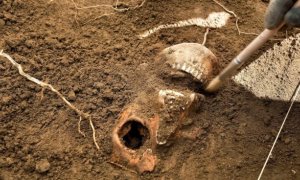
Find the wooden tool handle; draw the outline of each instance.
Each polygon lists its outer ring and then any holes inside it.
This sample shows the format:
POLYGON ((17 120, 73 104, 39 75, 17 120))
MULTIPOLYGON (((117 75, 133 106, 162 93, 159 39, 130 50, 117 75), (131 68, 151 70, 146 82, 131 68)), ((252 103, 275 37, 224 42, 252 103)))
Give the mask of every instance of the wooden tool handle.
MULTIPOLYGON (((220 80, 224 80, 230 77, 235 73, 237 69, 243 65, 256 50, 257 50, 267 41, 274 35, 278 32, 278 30, 282 28, 285 24, 283 21, 277 28, 271 30, 267 29, 266 29, 253 40, 244 50, 240 52, 240 54, 235 57, 231 62, 219 75, 220 80)), ((300 7, 300 0, 299 0, 295 3, 294 7, 300 7)))
POLYGON ((285 24, 283 23, 277 28, 272 30, 266 29, 260 34, 244 49, 237 55, 223 71, 219 74, 219 78, 222 80, 223 80, 233 75, 237 69, 243 65, 255 51, 256 51, 266 42, 275 34, 277 33, 280 28, 285 24))
MULTIPOLYGON (((205 89, 208 92, 216 92, 222 85, 225 81, 225 80, 229 78, 237 72, 237 69, 243 65, 255 51, 259 49, 262 45, 274 35, 285 23, 283 22, 276 28, 272 30, 266 29, 259 35, 242 51, 241 51, 239 55, 235 57, 225 69, 209 83, 205 89)), ((298 0, 293 7, 300 7, 300 0, 298 0)))

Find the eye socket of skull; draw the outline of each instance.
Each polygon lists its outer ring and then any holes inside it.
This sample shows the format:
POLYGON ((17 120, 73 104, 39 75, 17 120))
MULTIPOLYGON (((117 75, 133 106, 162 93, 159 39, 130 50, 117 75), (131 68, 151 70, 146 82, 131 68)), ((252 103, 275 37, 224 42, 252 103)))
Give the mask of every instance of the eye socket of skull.
POLYGON ((127 148, 135 150, 136 149, 138 149, 143 146, 146 142, 146 141, 150 139, 150 134, 148 128, 136 119, 129 119, 120 129, 118 133, 120 140, 127 148))

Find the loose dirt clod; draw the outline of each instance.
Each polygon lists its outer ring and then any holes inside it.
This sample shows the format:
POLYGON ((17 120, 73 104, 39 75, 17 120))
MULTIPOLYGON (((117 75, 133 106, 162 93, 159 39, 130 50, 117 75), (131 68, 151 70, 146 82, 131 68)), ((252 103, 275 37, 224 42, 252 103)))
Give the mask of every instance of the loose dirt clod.
POLYGON ((36 163, 36 171, 40 173, 44 173, 48 171, 49 171, 49 170, 51 166, 47 159, 43 159, 39 161, 36 163))

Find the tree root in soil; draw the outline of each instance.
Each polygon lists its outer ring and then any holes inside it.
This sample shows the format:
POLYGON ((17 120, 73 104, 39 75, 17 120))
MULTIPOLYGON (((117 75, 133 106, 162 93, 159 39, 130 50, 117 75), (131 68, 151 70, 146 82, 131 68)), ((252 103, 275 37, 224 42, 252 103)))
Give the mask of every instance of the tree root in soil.
POLYGON ((20 75, 33 82, 39 85, 43 88, 47 88, 58 95, 67 105, 70 108, 76 112, 80 117, 78 124, 78 132, 85 137, 85 135, 81 130, 81 124, 82 118, 89 120, 89 123, 93 133, 93 140, 95 145, 97 149, 100 149, 98 144, 96 140, 96 134, 92 119, 91 115, 82 111, 77 108, 72 104, 57 90, 50 84, 46 83, 35 78, 31 76, 24 72, 22 66, 18 63, 9 55, 3 52, 3 50, 0 51, 0 56, 4 57, 9 60, 12 64, 14 66, 18 69, 20 75))
POLYGON ((133 170, 129 169, 122 165, 111 161, 107 161, 107 163, 108 163, 115 166, 127 171, 132 173, 137 174, 137 172, 133 170))
POLYGON ((238 24, 239 20, 239 18, 235 13, 235 12, 230 10, 227 8, 222 4, 216 0, 213 0, 216 4, 223 8, 224 10, 230 14, 232 14, 236 19, 235 23, 236 27, 237 30, 239 35, 243 34, 250 35, 254 35, 258 36, 260 34, 254 33, 250 33, 241 31, 238 24))
POLYGON ((207 27, 205 34, 204 33, 204 38, 202 44, 204 46, 207 40, 207 37, 210 29, 208 28, 207 27))
MULTIPOLYGON (((75 20, 77 24, 78 25, 79 25, 78 18, 78 12, 79 10, 92 9, 101 8, 113 10, 114 12, 110 13, 105 13, 95 18, 90 20, 83 24, 81 25, 84 25, 96 20, 103 17, 113 15, 115 14, 115 12, 125 12, 130 10, 134 10, 139 8, 143 6, 145 4, 146 0, 144 0, 139 4, 133 7, 131 7, 128 5, 122 2, 119 2, 119 0, 116 1, 115 5, 105 4, 100 4, 89 6, 81 6, 77 4, 74 0, 70 0, 70 1, 74 6, 76 10, 75 16, 75 20), (118 7, 122 5, 126 7, 118 7)), ((54 1, 55 0, 51 0, 47 3, 50 3, 54 1)))
POLYGON ((76 4, 74 0, 71 0, 75 7, 75 8, 79 10, 84 9, 89 9, 93 8, 106 7, 118 12, 124 12, 130 10, 132 10, 142 7, 146 1, 147 0, 143 0, 142 3, 131 8, 129 7, 130 6, 123 3, 122 4, 126 5, 124 6, 128 6, 128 8, 118 8, 119 4, 120 4, 118 0, 115 5, 100 4, 100 5, 87 6, 79 7, 77 3, 76 4))

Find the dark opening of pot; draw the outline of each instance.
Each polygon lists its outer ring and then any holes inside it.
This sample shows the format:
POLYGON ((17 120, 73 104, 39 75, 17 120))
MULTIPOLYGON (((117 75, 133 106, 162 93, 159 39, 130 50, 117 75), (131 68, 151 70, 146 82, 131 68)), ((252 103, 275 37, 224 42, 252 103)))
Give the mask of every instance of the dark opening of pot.
POLYGON ((144 144, 147 139, 149 139, 149 130, 144 125, 137 121, 133 120, 129 120, 129 121, 125 123, 123 127, 121 128, 119 133, 118 133, 120 138, 123 142, 125 146, 131 149, 138 149, 144 144))

